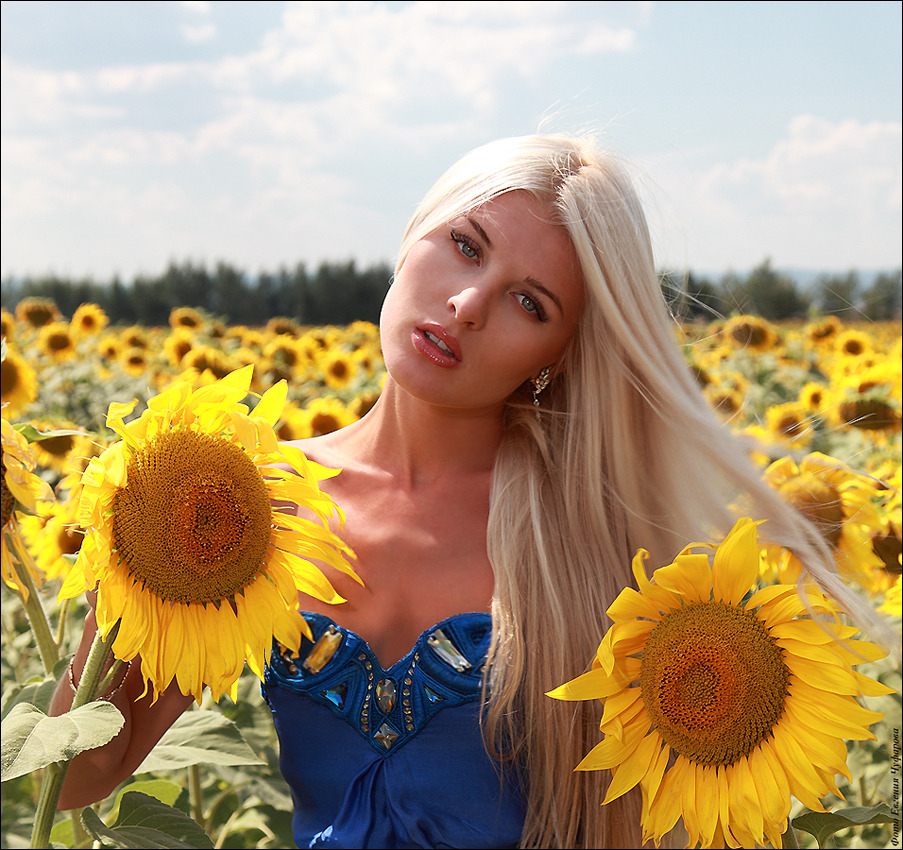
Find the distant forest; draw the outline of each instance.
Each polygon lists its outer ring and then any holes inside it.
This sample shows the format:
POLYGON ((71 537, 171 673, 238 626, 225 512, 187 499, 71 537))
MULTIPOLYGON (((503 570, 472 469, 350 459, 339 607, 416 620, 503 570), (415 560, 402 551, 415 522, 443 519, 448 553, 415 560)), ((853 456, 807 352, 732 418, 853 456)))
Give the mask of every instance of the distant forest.
MULTIPOLYGON (((289 317, 304 325, 347 324, 358 319, 378 323, 380 307, 391 279, 392 269, 387 263, 358 269, 355 261, 322 264, 313 272, 303 265, 253 276, 223 261, 210 269, 200 263, 172 263, 159 277, 139 276, 128 282, 115 278, 111 281, 73 280, 51 275, 2 281, 2 306, 13 312, 18 301, 28 297, 50 297, 68 319, 81 303, 95 303, 105 311, 113 324, 167 325, 172 308, 187 306, 197 308, 227 323, 260 327, 276 316, 289 317)), ((767 259, 745 276, 729 273, 715 279, 694 275, 661 274, 663 291, 678 319, 704 321, 737 313, 754 314, 769 320, 802 319, 817 315, 835 315, 848 321, 901 319, 901 270, 869 275, 867 283, 856 270, 841 274, 825 274, 804 286, 790 276, 775 270, 767 259)))

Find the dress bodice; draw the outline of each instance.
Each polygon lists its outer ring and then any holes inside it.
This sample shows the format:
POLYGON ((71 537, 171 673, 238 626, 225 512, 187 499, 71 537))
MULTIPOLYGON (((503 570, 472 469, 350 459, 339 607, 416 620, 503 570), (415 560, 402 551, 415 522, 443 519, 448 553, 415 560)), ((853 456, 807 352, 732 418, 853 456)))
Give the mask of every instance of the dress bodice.
POLYGON ((479 612, 454 615, 425 631, 403 658, 384 670, 365 640, 321 614, 305 613, 314 641, 304 639, 297 655, 275 643, 262 688, 273 714, 280 745, 280 766, 294 799, 293 832, 299 847, 377 848, 461 847, 488 848, 517 846, 525 813, 522 784, 516 770, 492 759, 484 748, 479 719, 485 659, 491 637, 491 616, 479 612))

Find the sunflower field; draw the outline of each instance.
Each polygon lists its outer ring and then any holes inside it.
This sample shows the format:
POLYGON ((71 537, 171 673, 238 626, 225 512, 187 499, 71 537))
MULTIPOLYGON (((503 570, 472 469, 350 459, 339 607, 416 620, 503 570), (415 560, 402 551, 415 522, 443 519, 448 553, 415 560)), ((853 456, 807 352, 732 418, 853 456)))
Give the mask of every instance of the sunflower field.
MULTIPOLYGON (((79 503, 92 488, 89 473, 122 435, 122 415, 138 416, 175 383, 198 396, 234 386, 236 372, 247 377, 247 396, 261 399, 278 440, 293 440, 330 432, 363 417, 378 398, 385 375, 377 326, 362 321, 343 326, 302 326, 288 318, 274 318, 264 327, 229 325, 197 308, 173 308, 167 327, 113 327, 101 307, 87 302, 66 318, 49 298, 27 298, 2 315, 3 492, 2 653, 3 778, 1 844, 10 848, 36 846, 37 823, 47 826, 51 847, 291 847, 291 798, 279 772, 275 731, 251 663, 215 702, 208 689, 165 735, 131 779, 102 802, 81 810, 45 812, 47 777, 60 762, 111 739, 97 730, 114 710, 108 703, 95 712, 97 727, 72 721, 63 734, 46 712, 79 642, 89 607, 84 593, 62 593, 87 538, 79 503), (278 411, 268 391, 285 386, 278 411)), ((899 630, 901 626, 901 323, 845 323, 834 317, 775 324, 752 315, 738 315, 675 328, 676 338, 706 398, 729 427, 745 435, 763 476, 794 506, 818 524, 836 555, 838 572, 899 630)), ((835 820, 812 820, 811 808, 794 798, 789 837, 803 847, 900 847, 900 667, 892 657, 859 664, 859 672, 882 684, 880 695, 858 697, 864 707, 881 715, 865 740, 846 740, 846 761, 833 792, 821 801, 835 820)), ((794 582, 799 572, 791 554, 763 546, 758 555, 757 587, 794 582)))

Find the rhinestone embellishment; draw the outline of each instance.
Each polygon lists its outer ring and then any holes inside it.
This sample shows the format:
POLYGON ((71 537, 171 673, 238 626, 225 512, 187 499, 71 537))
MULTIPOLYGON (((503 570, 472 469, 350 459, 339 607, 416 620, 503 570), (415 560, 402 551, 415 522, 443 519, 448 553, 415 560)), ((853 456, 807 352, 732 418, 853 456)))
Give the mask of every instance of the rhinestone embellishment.
POLYGON ((397 693, 395 682, 390 678, 383 678, 377 684, 375 690, 375 694, 377 706, 382 713, 387 715, 390 714, 395 705, 397 693))
POLYGON ((319 673, 332 658, 343 641, 343 636, 333 625, 329 625, 303 661, 303 667, 313 673, 319 673))
POLYGON ((436 654, 445 662, 458 672, 462 672, 468 669, 472 666, 468 660, 462 655, 442 629, 437 629, 428 636, 427 642, 436 654))
POLYGON ((400 735, 388 722, 384 722, 373 737, 388 750, 393 745, 400 735))

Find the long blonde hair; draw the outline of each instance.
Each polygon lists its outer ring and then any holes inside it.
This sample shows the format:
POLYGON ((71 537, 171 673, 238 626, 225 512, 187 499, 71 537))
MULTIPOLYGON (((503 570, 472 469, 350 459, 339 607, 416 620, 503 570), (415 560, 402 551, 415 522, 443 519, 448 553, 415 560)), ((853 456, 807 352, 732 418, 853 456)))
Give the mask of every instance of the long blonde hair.
POLYGON ((640 809, 637 791, 603 808, 608 771, 574 773, 573 768, 599 740, 600 706, 595 702, 564 703, 547 698, 545 692, 587 670, 608 624, 604 613, 622 588, 634 585, 629 563, 639 547, 651 552, 651 568, 670 562, 684 544, 723 536, 733 524, 738 497, 748 515, 769 520, 763 528, 770 538, 792 548, 825 590, 862 616, 862 603, 833 575, 829 551, 813 527, 766 486, 735 436, 714 416, 685 363, 657 277, 644 213, 626 169, 614 156, 598 151, 590 138, 542 135, 500 140, 466 155, 436 182, 409 223, 399 252, 398 269, 412 244, 447 221, 507 191, 526 190, 548 206, 556 222, 567 228, 583 271, 586 295, 580 326, 543 398, 540 418, 530 403, 516 394, 509 403, 506 433, 495 463, 487 538, 488 553, 496 576, 484 731, 490 748, 508 753, 526 766, 529 783, 528 813, 521 846, 556 847, 640 847, 640 809))

